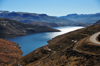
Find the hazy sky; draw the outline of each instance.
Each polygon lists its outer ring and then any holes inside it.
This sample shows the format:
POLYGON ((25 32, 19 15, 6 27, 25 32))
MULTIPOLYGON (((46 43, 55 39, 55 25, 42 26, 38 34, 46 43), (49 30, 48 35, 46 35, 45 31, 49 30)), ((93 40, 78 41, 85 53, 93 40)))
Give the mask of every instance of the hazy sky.
POLYGON ((75 13, 82 14, 88 14, 100 12, 100 0, 0 0, 0 10, 4 10, 11 11, 20 12, 18 11, 25 12, 35 13, 44 14, 42 13, 47 14, 51 16, 63 16, 69 14, 75 13))

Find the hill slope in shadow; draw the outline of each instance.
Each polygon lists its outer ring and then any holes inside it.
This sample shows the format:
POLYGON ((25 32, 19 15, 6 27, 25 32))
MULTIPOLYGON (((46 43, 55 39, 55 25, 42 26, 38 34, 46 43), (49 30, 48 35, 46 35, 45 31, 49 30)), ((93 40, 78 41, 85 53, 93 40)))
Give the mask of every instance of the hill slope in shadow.
POLYGON ((55 29, 54 29, 50 27, 44 26, 40 26, 28 24, 26 24, 13 20, 2 18, 0 18, 0 36, 9 35, 25 35, 29 33, 33 33, 46 32, 53 32, 60 31, 55 29))

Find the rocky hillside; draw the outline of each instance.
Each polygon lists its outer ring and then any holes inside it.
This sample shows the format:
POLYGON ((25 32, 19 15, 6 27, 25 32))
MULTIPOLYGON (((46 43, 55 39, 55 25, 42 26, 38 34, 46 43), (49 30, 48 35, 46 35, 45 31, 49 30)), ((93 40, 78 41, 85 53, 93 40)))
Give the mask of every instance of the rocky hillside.
POLYGON ((92 25, 100 25, 100 20, 95 23, 92 25))
POLYGON ((81 29, 74 31, 58 36, 54 38, 49 41, 48 40, 48 44, 35 50, 27 55, 21 58, 21 59, 14 63, 8 66, 18 66, 19 62, 21 64, 19 65, 26 66, 100 66, 100 45, 93 43, 89 41, 89 37, 93 34, 100 31, 100 25, 93 25, 91 26, 90 26, 86 28, 81 29))
POLYGON ((34 13, 20 12, 14 12, 4 11, 0 11, 0 17, 2 18, 6 18, 15 20, 20 22, 27 23, 35 21, 46 22, 55 23, 63 25, 81 25, 79 24, 84 25, 85 25, 85 24, 81 22, 73 21, 69 19, 65 18, 67 19, 63 18, 59 18, 52 16, 50 16, 46 14, 40 14, 34 13))
POLYGON ((11 42, 12 41, 7 41, 3 39, 0 38, 0 66, 6 66, 14 62, 22 57, 22 53, 23 53, 20 49, 20 48, 17 43, 11 42))
POLYGON ((60 25, 55 23, 43 22, 36 21, 28 23, 31 24, 39 26, 43 26, 54 27, 58 27, 62 25, 60 25))
POLYGON ((54 29, 50 27, 42 26, 38 26, 29 24, 25 24, 20 22, 8 19, 2 18, 0 18, 0 37, 6 35, 25 35, 29 33, 34 33, 45 32, 49 32, 60 31, 55 29, 54 29))

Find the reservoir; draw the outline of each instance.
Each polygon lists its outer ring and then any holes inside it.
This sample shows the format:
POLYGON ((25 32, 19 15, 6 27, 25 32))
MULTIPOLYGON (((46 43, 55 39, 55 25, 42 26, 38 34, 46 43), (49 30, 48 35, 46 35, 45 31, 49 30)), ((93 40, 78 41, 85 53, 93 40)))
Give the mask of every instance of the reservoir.
POLYGON ((25 36, 19 36, 11 38, 7 38, 6 40, 12 41, 16 43, 18 43, 21 48, 21 49, 23 52, 23 56, 24 56, 29 53, 36 49, 45 45, 48 44, 47 41, 59 35, 70 32, 71 31, 75 31, 73 30, 84 28, 80 26, 65 26, 63 27, 54 27, 54 28, 59 30, 62 32, 51 32, 39 33, 29 34, 25 36))

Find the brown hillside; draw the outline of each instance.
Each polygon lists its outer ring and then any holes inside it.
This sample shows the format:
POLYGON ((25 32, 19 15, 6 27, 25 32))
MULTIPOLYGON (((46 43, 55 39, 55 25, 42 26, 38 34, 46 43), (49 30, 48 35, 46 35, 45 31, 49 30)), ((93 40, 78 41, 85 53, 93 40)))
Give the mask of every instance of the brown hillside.
POLYGON ((19 49, 21 48, 17 45, 19 44, 13 43, 15 42, 7 41, 5 40, 0 38, 0 66, 8 66, 6 65, 10 64, 14 62, 22 57, 22 53, 24 53, 19 49))
POLYGON ((9 66, 17 66, 19 64, 23 66, 100 66, 100 45, 94 44, 89 41, 88 38, 93 34, 100 31, 100 25, 96 25, 94 26, 90 26, 86 28, 81 29, 74 31, 58 36, 54 38, 47 42, 50 43, 46 45, 35 50, 27 55, 23 57, 19 60, 11 65, 9 66))

